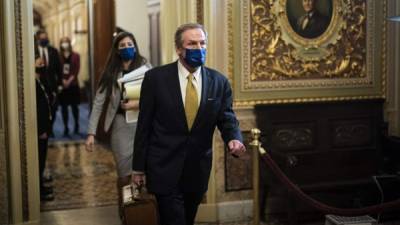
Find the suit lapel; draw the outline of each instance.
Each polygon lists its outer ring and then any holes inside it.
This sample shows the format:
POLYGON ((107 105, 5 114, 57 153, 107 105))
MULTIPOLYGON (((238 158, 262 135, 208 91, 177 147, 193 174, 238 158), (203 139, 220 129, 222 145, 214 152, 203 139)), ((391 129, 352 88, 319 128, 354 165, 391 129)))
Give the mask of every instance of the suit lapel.
POLYGON ((175 107, 178 118, 182 118, 180 120, 186 129, 187 129, 187 124, 186 117, 182 100, 182 96, 180 86, 177 61, 176 63, 171 64, 170 71, 168 71, 168 79, 166 79, 168 83, 168 87, 170 88, 170 92, 172 100, 172 102, 176 104, 175 107))
POLYGON ((204 113, 206 102, 207 104, 207 100, 209 88, 211 86, 211 82, 212 80, 209 73, 208 72, 205 68, 204 66, 201 68, 202 84, 201 99, 198 111, 192 128, 193 129, 196 127, 201 120, 204 113))

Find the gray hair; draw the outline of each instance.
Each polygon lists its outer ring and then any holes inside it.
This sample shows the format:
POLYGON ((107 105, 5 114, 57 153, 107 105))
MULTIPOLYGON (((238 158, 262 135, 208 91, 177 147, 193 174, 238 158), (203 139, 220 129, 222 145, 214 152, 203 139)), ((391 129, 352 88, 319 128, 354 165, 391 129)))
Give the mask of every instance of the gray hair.
POLYGON ((184 24, 178 27, 175 33, 175 47, 178 48, 182 48, 183 46, 182 34, 186 31, 188 30, 195 29, 201 29, 205 35, 207 40, 207 33, 203 26, 203 25, 196 23, 186 23, 188 24, 184 24))

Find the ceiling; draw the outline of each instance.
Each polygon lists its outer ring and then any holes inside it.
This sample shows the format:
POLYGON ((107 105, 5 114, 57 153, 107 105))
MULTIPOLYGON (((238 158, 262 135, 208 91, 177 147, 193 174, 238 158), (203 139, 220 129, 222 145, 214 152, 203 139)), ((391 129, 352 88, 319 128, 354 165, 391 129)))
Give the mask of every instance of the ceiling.
POLYGON ((34 9, 38 11, 41 15, 46 14, 46 12, 48 12, 57 7, 58 3, 59 4, 64 0, 32 0, 34 9))

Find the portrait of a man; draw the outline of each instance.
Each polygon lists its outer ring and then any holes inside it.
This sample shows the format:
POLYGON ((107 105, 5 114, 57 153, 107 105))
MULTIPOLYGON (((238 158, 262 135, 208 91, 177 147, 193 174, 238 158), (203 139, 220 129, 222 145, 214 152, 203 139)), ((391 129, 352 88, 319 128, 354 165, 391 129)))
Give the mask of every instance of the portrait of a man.
MULTIPOLYGON (((301 36, 305 38, 316 38, 323 34, 326 30, 329 25, 331 15, 328 16, 321 12, 317 7, 317 2, 322 0, 300 0, 302 7, 303 12, 298 17, 290 19, 292 26, 297 33, 301 36)), ((328 5, 326 0, 324 5, 328 5)))

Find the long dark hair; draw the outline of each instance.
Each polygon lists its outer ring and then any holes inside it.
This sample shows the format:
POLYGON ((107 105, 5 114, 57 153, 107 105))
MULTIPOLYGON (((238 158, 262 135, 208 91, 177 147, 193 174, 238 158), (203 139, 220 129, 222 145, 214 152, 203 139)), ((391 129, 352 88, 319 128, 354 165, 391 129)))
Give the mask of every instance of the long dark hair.
POLYGON ((115 36, 109 54, 107 58, 107 62, 103 72, 102 71, 102 76, 99 83, 100 92, 106 91, 106 95, 110 97, 112 90, 113 86, 117 87, 117 74, 123 70, 123 62, 119 54, 119 50, 118 49, 120 41, 127 37, 128 37, 133 41, 136 52, 135 58, 131 62, 129 67, 129 71, 136 69, 145 64, 146 64, 147 60, 140 54, 138 46, 135 38, 132 33, 126 32, 122 32, 115 36))

